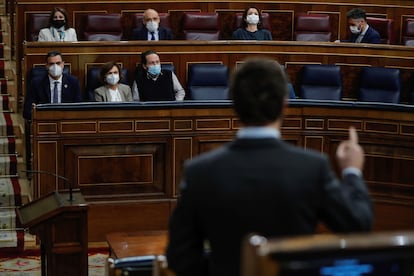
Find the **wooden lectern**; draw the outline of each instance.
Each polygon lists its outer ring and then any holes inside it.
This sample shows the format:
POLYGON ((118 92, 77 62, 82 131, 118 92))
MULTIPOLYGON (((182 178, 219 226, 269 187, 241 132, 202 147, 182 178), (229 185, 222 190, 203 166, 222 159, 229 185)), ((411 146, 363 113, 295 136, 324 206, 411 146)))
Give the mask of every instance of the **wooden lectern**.
POLYGON ((88 276, 88 246, 87 211, 88 207, 84 199, 79 190, 65 191, 53 192, 27 204, 19 208, 17 212, 22 225, 39 238, 41 250, 42 276, 49 275, 88 276))

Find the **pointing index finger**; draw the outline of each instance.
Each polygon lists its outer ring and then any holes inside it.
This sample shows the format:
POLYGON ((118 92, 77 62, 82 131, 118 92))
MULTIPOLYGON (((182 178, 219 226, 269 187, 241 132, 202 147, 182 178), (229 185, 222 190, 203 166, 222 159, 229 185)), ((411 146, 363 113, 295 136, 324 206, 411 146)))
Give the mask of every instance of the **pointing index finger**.
POLYGON ((351 126, 349 129, 349 140, 353 143, 358 144, 358 135, 356 130, 355 127, 351 126))

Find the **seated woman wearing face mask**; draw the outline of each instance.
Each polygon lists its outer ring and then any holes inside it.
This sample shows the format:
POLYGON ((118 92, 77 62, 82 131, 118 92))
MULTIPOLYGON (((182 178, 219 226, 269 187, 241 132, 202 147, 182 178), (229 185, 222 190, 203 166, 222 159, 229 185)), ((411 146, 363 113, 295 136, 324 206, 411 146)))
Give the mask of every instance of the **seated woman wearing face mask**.
POLYGON ((119 82, 122 78, 121 69, 119 65, 113 61, 105 63, 101 68, 100 73, 100 81, 105 84, 99 87, 94 90, 95 98, 96 102, 123 102, 132 101, 132 95, 130 87, 126 85, 119 82))
POLYGON ((69 27, 68 21, 68 17, 67 13, 65 9, 59 7, 55 7, 50 14, 49 23, 49 27, 41 29, 38 37, 38 41, 54 41, 58 42, 63 41, 77 41, 77 37, 75 29, 69 27))
POLYGON ((272 40, 272 36, 269 30, 262 28, 261 21, 262 21, 261 14, 258 8, 254 7, 249 7, 244 11, 242 20, 241 25, 237 30, 232 33, 232 38, 238 40, 272 40))

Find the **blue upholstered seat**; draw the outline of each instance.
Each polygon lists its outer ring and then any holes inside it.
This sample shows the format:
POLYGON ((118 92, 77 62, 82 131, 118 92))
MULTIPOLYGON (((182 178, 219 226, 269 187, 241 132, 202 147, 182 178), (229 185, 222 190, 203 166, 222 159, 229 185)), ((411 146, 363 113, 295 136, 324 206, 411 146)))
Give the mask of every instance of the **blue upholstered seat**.
POLYGON ((190 64, 188 72, 188 90, 192 100, 215 100, 227 99, 229 98, 228 91, 228 68, 226 65, 218 64, 190 64))
POLYGON ((167 70, 172 71, 175 73, 176 73, 175 67, 173 63, 162 63, 161 65, 161 69, 163 70, 167 70))
POLYGON ((359 93, 359 101, 374 102, 399 103, 401 90, 400 70, 395 68, 373 67, 363 67, 361 74, 361 79, 359 93))
POLYGON ((305 99, 328 100, 341 100, 342 94, 342 78, 340 68, 339 66, 331 65, 305 65, 302 69, 302 76, 300 88, 301 93, 301 97, 305 99))

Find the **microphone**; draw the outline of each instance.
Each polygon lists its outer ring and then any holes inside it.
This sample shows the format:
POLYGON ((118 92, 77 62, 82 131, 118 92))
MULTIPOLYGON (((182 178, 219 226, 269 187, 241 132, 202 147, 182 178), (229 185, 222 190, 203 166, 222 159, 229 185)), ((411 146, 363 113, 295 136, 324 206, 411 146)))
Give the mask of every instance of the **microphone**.
POLYGON ((73 195, 73 190, 72 183, 69 179, 65 177, 54 173, 49 171, 37 170, 21 170, 21 172, 30 173, 41 174, 45 174, 53 176, 63 180, 67 183, 69 184, 69 196, 68 201, 71 202, 74 200, 73 195))

